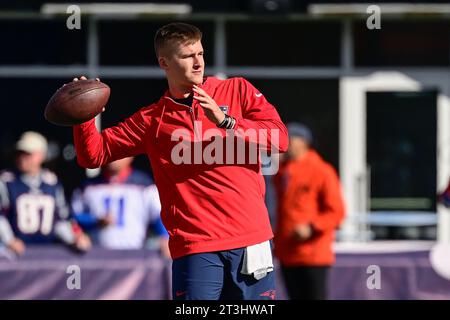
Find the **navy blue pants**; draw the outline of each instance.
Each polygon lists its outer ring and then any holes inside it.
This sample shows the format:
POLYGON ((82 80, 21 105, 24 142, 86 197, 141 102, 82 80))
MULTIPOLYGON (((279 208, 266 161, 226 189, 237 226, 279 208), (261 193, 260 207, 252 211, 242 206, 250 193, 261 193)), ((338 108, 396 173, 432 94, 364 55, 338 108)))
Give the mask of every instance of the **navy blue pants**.
POLYGON ((245 248, 236 249, 216 252, 194 254, 182 257, 174 260, 172 266, 172 292, 174 300, 271 300, 275 299, 275 280, 274 271, 268 273, 264 278, 257 280, 251 275, 245 275, 240 272, 243 261, 245 248))

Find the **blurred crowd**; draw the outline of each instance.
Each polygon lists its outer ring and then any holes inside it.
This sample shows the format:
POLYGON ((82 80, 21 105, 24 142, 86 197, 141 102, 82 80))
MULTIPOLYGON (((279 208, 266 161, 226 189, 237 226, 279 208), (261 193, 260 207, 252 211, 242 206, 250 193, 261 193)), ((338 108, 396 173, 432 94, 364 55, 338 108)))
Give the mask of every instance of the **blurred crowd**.
POLYGON ((131 167, 133 158, 126 158, 113 162, 102 168, 100 175, 94 178, 88 178, 73 193, 70 199, 66 199, 63 187, 55 173, 43 167, 48 149, 47 139, 38 132, 26 131, 15 144, 14 167, 0 172, 0 242, 9 249, 18 255, 23 254, 27 246, 38 244, 61 243, 79 252, 86 252, 94 245, 110 249, 136 249, 148 247, 158 249, 163 257, 169 257, 168 242, 168 235, 160 219, 160 203, 157 189, 149 175, 131 167))

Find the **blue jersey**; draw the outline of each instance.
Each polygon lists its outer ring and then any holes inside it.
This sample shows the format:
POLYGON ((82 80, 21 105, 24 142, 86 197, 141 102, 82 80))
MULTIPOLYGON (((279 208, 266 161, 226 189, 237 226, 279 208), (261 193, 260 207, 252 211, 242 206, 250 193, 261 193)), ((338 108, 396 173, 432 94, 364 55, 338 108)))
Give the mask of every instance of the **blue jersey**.
POLYGON ((69 223, 69 211, 65 199, 63 189, 55 174, 45 169, 38 175, 33 177, 14 171, 4 171, 0 173, 0 213, 5 216, 15 236, 27 243, 40 243, 53 242, 59 237, 61 229, 61 221, 65 224, 69 223))
POLYGON ((104 175, 94 178, 87 179, 81 188, 75 191, 72 200, 72 207, 76 220, 84 229, 89 231, 93 242, 109 249, 135 249, 143 247, 147 236, 147 232, 150 227, 158 235, 167 235, 160 218, 161 206, 157 189, 150 177, 141 171, 131 169, 120 181, 109 178, 104 175), (107 215, 112 216, 114 223, 103 228, 98 228, 98 220, 107 215))

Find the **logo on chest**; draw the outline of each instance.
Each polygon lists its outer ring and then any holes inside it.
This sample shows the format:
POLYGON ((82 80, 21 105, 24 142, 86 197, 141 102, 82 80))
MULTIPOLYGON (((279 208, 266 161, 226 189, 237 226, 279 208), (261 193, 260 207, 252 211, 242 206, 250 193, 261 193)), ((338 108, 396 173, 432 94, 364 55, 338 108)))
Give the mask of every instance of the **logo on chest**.
POLYGON ((229 106, 225 105, 221 106, 219 106, 219 107, 224 114, 228 114, 229 106))

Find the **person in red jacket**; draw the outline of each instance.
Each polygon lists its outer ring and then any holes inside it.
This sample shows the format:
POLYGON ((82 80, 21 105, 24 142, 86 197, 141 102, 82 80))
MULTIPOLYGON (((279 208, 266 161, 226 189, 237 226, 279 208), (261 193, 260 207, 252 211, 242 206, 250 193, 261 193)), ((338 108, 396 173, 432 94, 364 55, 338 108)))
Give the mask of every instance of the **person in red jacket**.
POLYGON ((75 127, 73 131, 78 163, 85 168, 96 168, 117 159, 145 153, 150 160, 161 201, 161 218, 169 234, 169 246, 173 260, 172 291, 174 299, 275 299, 275 290, 270 242, 273 236, 268 214, 264 201, 265 186, 258 154, 283 152, 287 151, 288 139, 287 130, 276 110, 256 88, 243 78, 233 78, 222 80, 212 77, 204 77, 204 53, 201 41, 202 33, 197 27, 183 23, 171 23, 160 28, 155 35, 154 43, 159 65, 165 72, 168 83, 168 90, 157 102, 141 109, 124 121, 99 133, 96 128, 94 119, 75 127))
POLYGON ((344 218, 344 207, 340 184, 336 173, 332 166, 326 162, 311 148, 312 140, 311 131, 305 125, 291 122, 288 126, 289 138, 289 147, 286 160, 280 164, 280 169, 274 179, 278 202, 276 231, 274 240, 275 248, 275 253, 281 264, 286 288, 291 299, 302 299, 321 300, 326 299, 327 285, 327 274, 335 258, 332 246, 336 230, 344 218))

